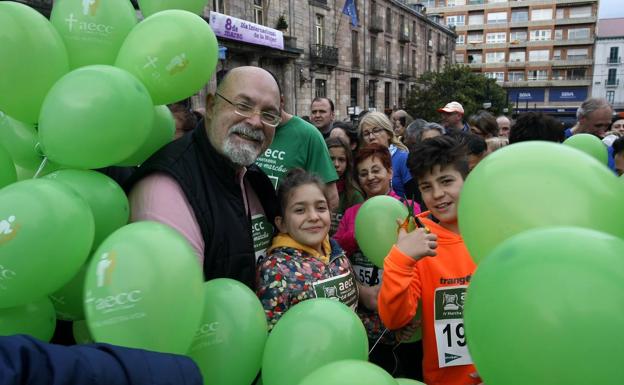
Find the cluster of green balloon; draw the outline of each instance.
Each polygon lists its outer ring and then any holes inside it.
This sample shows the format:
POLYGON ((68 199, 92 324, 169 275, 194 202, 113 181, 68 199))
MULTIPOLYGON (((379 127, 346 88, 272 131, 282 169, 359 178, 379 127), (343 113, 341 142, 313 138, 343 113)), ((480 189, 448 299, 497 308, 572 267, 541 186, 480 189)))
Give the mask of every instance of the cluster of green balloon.
POLYGON ((343 360, 329 363, 313 371, 309 374, 300 382, 290 382, 291 384, 308 385, 316 385, 320 384, 327 385, 397 385, 398 383, 393 377, 380 367, 368 362, 359 360, 343 360))
POLYGON ((470 254, 477 263, 489 254, 502 241, 515 234, 532 228, 551 226, 574 226, 591 228, 624 238, 624 186, 610 170, 585 153, 561 144, 534 141, 515 144, 504 148, 488 156, 471 172, 464 185, 459 206, 459 226, 470 254))
POLYGON ((329 299, 311 299, 297 304, 287 311, 274 327, 267 341, 263 357, 262 376, 264 384, 277 385, 298 384, 302 379, 313 371, 331 362, 350 359, 368 361, 368 343, 366 331, 357 315, 348 307, 340 302, 329 299))
POLYGON ((152 126, 147 138, 139 148, 135 152, 132 156, 117 164, 120 166, 131 166, 140 165, 159 149, 173 140, 175 133, 175 120, 169 108, 166 105, 154 106, 154 117, 152 126))
POLYGON ((145 221, 129 224, 119 229, 105 239, 95 252, 88 266, 84 288, 84 304, 88 328, 96 341, 156 351, 183 354, 188 351, 201 319, 202 310, 198 303, 203 303, 203 277, 193 249, 181 235, 169 226, 155 222, 145 221))
POLYGON ((64 0, 56 0, 51 11, 50 21, 62 38, 68 53, 70 69, 95 64, 104 64, 113 65, 120 47, 129 32, 137 23, 136 13, 130 2, 125 0, 88 1, 64 0))
POLYGON ((137 0, 142 13, 146 17, 161 11, 171 9, 176 9, 188 11, 196 14, 201 15, 206 4, 207 4, 207 0, 137 0))
POLYGON ((608 163, 608 153, 607 148, 599 138, 590 134, 577 134, 570 137, 564 141, 564 144, 582 151, 596 159, 602 164, 607 165, 608 163))
POLYGON ((39 121, 39 137, 45 155, 52 160, 69 167, 87 169, 104 167, 119 163, 133 155, 141 144, 145 142, 152 127, 154 111, 150 96, 145 87, 132 75, 121 69, 103 64, 78 68, 64 76, 55 84, 47 95, 43 104, 39 121))
POLYGON ((57 290, 72 278, 78 271, 87 258, 93 241, 94 233, 94 219, 88 204, 73 190, 61 183, 53 180, 34 179, 14 183, 0 190, 0 288, 0 308, 21 305, 35 301, 57 290))
POLYGON ((41 106, 48 91, 57 80, 69 70, 68 58, 62 39, 49 21, 37 11, 25 5, 15 2, 0 2, 0 35, 2 39, 0 46, 0 74, 0 109, 18 120, 30 123, 37 122, 41 106))
MULTIPOLYGON (((109 234, 127 223, 129 216, 129 204, 125 193, 117 183, 103 174, 89 170, 77 170, 67 169, 56 171, 47 175, 45 179, 52 179, 60 182, 71 188, 87 202, 93 214, 95 226, 95 233, 91 250, 95 249, 109 234)), ((86 266, 83 266, 76 275, 60 289, 51 295, 59 318, 65 320, 79 320, 84 319, 83 302, 83 289, 86 271, 86 266)))
POLYGON ((465 307, 465 323, 468 346, 477 369, 486 385, 581 385, 589 382, 604 385, 621 384, 624 373, 624 334, 620 332, 624 326, 624 313, 620 307, 624 302, 624 292, 621 287, 624 280, 624 239, 590 229, 567 227, 531 229, 511 237, 497 247, 479 266, 468 289, 465 307))
POLYGON ((155 105, 168 104, 191 96, 207 83, 215 69, 218 57, 218 47, 216 37, 207 22, 200 17, 190 12, 179 10, 165 10, 148 17, 137 25, 128 35, 120 49, 115 64, 133 74, 147 87, 155 105))
POLYGON ((204 284, 204 307, 202 320, 194 338, 188 354, 198 365, 202 373, 205 382, 214 385, 247 385, 252 383, 260 369, 262 361, 262 356, 268 333, 267 322, 263 307, 254 292, 240 282, 230 279, 223 278, 209 281, 204 284))
POLYGON ((27 334, 44 341, 50 341, 55 331, 56 323, 55 310, 50 300, 46 297, 31 303, 14 307, 0 309, 0 335, 27 334))
POLYGON ((41 154, 38 154, 36 150, 37 138, 37 133, 33 125, 18 121, 5 114, 0 111, 0 143, 9 153, 15 165, 28 169, 36 169, 41 164, 42 158, 41 154))
POLYGON ((17 176, 16 169, 14 165, 13 161, 8 151, 3 147, 5 146, 0 145, 0 188, 1 188, 15 182, 17 180, 17 176))
POLYGON ((398 231, 397 219, 405 219, 408 213, 407 208, 398 200, 389 196, 377 196, 369 199, 362 205, 357 214, 355 221, 355 237, 359 247, 363 254, 373 262, 378 267, 383 268, 383 262, 386 256, 392 247, 397 241, 398 237, 398 231))

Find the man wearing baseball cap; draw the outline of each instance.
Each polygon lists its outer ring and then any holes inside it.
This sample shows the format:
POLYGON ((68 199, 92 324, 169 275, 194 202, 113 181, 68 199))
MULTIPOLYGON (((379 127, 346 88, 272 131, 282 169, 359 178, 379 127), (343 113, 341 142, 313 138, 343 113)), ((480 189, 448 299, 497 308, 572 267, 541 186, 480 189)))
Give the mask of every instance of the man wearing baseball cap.
POLYGON ((441 114, 442 118, 441 124, 445 127, 446 133, 457 132, 459 131, 468 132, 470 131, 469 126, 462 121, 464 110, 462 105, 455 101, 453 101, 440 108, 436 110, 441 114))

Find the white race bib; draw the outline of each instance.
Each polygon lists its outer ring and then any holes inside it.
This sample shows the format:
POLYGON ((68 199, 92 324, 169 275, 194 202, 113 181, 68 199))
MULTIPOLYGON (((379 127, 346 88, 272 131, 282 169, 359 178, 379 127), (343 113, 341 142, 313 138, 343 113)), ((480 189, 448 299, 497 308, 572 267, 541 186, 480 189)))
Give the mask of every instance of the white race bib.
POLYGON ((325 298, 336 299, 355 310, 357 309, 358 295, 357 287, 354 276, 349 272, 348 272, 341 275, 328 278, 324 280, 317 281, 313 283, 314 292, 317 298, 325 298))
POLYGON ((374 286, 380 283, 382 278, 383 270, 378 268, 371 262, 359 251, 357 251, 351 256, 352 265, 356 278, 362 283, 368 286, 374 286), (374 273, 376 269, 377 271, 376 277, 374 273))
POLYGON ((452 366, 468 365, 472 364, 472 359, 468 351, 465 335, 463 317, 464 302, 467 285, 462 286, 442 287, 436 289, 434 303, 434 324, 436 341, 438 356, 438 364, 440 368, 452 366))

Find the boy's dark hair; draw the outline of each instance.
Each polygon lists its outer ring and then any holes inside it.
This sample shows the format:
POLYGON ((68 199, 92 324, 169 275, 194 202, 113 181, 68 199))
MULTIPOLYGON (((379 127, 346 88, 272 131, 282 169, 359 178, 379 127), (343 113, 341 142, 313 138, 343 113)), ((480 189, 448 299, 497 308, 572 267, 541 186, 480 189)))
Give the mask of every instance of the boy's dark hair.
POLYGON ((624 152, 624 137, 621 137, 617 139, 612 143, 613 152, 613 155, 619 154, 624 152))
POLYGON ((559 121, 552 117, 541 112, 527 112, 519 115, 512 126, 509 135, 509 144, 525 141, 536 140, 540 140, 556 142, 563 142, 565 138, 564 128, 559 121))
POLYGON ((279 210, 278 215, 283 216, 291 193, 294 189, 307 184, 313 184, 317 186, 323 194, 326 200, 329 201, 325 189, 325 184, 320 177, 315 174, 310 173, 301 168, 294 168, 289 171, 281 181, 277 191, 277 196, 279 204, 279 210))
POLYGON ((419 180, 426 174, 432 172, 435 166, 440 166, 441 168, 452 167, 461 174, 464 180, 469 172, 469 167, 466 147, 459 141, 453 137, 448 135, 444 135, 425 140, 413 146, 410 150, 408 158, 408 167, 413 177, 419 180))

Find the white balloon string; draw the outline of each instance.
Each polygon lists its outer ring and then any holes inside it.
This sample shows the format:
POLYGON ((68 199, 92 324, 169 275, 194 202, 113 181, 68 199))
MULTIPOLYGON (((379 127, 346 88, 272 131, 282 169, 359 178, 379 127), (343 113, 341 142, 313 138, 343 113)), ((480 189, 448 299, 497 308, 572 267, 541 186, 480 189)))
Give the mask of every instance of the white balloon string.
POLYGON ((371 354, 380 341, 388 330, 387 328, 384 328, 384 330, 376 341, 372 347, 369 351, 369 355, 371 354))
POLYGON ((33 179, 34 179, 38 178, 39 174, 40 174, 47 164, 48 158, 44 156, 42 161, 36 172, 33 177, 33 179))

